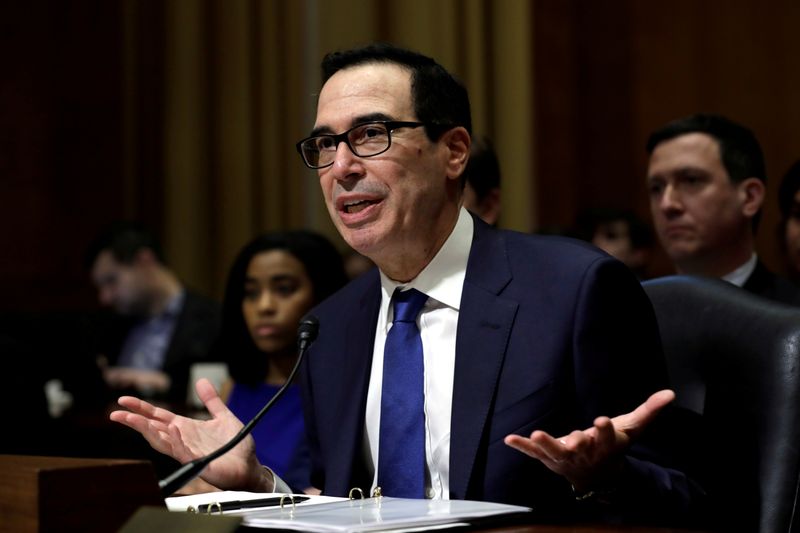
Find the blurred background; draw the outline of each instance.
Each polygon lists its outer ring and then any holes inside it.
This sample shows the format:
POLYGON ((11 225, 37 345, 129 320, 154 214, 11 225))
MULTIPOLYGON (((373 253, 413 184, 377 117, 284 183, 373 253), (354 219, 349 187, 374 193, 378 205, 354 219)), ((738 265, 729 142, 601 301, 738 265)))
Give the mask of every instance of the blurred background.
MULTIPOLYGON (((0 312, 94 309, 96 297, 83 264, 84 249, 98 230, 116 218, 138 219, 159 231, 170 265, 191 287, 220 299, 226 271, 238 247, 260 230, 306 227, 327 234, 345 250, 324 210, 315 174, 304 167, 293 146, 313 125, 320 59, 327 51, 384 39, 430 54, 465 81, 472 97, 475 132, 493 139, 503 172, 501 227, 530 232, 569 226, 580 210, 597 206, 629 208, 648 221, 645 141, 648 133, 668 120, 699 111, 722 113, 751 127, 764 147, 769 177, 768 199, 759 236, 759 254, 772 269, 781 271, 774 229, 778 219, 775 189, 783 173, 800 154, 800 85, 800 4, 791 0, 673 0, 669 2, 626 0, 295 0, 32 0, 1 3, 0 25, 0 312)), ((654 262, 650 276, 670 272, 664 257, 654 262)))

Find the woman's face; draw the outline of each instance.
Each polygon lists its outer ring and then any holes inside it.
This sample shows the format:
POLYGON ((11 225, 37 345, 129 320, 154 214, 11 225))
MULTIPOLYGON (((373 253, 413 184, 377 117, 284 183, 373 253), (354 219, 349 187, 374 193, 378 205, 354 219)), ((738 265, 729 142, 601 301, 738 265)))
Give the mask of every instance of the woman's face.
POLYGON ((313 305, 313 288, 304 266, 298 259, 285 250, 270 250, 255 255, 249 263, 245 278, 242 311, 246 325, 255 344, 259 350, 269 353, 282 351, 294 346, 299 322, 304 315, 313 305))

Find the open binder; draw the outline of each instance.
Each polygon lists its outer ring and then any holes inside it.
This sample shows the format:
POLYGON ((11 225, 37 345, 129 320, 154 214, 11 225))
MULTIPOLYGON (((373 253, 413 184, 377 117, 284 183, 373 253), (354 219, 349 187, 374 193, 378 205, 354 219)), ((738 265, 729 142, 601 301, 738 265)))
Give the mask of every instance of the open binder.
MULTIPOLYGON (((530 508, 496 503, 465 500, 434 500, 379 497, 356 499, 313 497, 296 505, 289 504, 290 498, 286 496, 287 505, 258 509, 246 509, 222 512, 226 514, 241 516, 243 525, 255 528, 270 528, 288 530, 330 532, 367 532, 392 530, 425 529, 466 525, 478 520, 484 521, 492 517, 509 517, 516 514, 531 512, 530 508)), ((170 498, 167 502, 170 509, 175 510, 220 502, 248 497, 282 496, 245 493, 213 493, 194 496, 192 500, 184 498, 170 498)), ((215 508, 212 504, 209 509, 215 508)))

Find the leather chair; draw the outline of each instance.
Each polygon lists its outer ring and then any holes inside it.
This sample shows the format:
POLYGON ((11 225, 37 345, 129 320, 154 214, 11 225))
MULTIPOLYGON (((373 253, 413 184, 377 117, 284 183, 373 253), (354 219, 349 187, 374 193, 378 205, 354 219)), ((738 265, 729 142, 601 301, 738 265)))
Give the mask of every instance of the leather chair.
POLYGON ((678 429, 674 441, 683 443, 684 452, 694 456, 695 464, 702 467, 701 479, 708 493, 712 510, 712 523, 722 531, 744 531, 764 533, 782 533, 800 529, 796 512, 800 466, 800 309, 761 298, 720 280, 680 276, 669 276, 644 282, 643 286, 651 300, 657 317, 672 387, 676 392, 677 409, 691 414, 693 421, 678 429))

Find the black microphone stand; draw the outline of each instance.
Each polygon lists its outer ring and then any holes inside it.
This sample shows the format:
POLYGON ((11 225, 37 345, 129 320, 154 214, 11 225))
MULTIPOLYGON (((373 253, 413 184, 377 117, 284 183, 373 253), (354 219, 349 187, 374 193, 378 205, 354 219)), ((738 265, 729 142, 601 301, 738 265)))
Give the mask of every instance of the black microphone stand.
POLYGON ((183 465, 167 477, 159 481, 159 486, 164 497, 168 497, 198 475, 211 462, 229 451, 245 438, 270 408, 282 395, 292 382, 307 349, 316 338, 318 331, 318 321, 315 316, 309 315, 302 320, 298 329, 298 358, 286 381, 283 385, 267 403, 230 441, 208 455, 191 461, 183 465))

